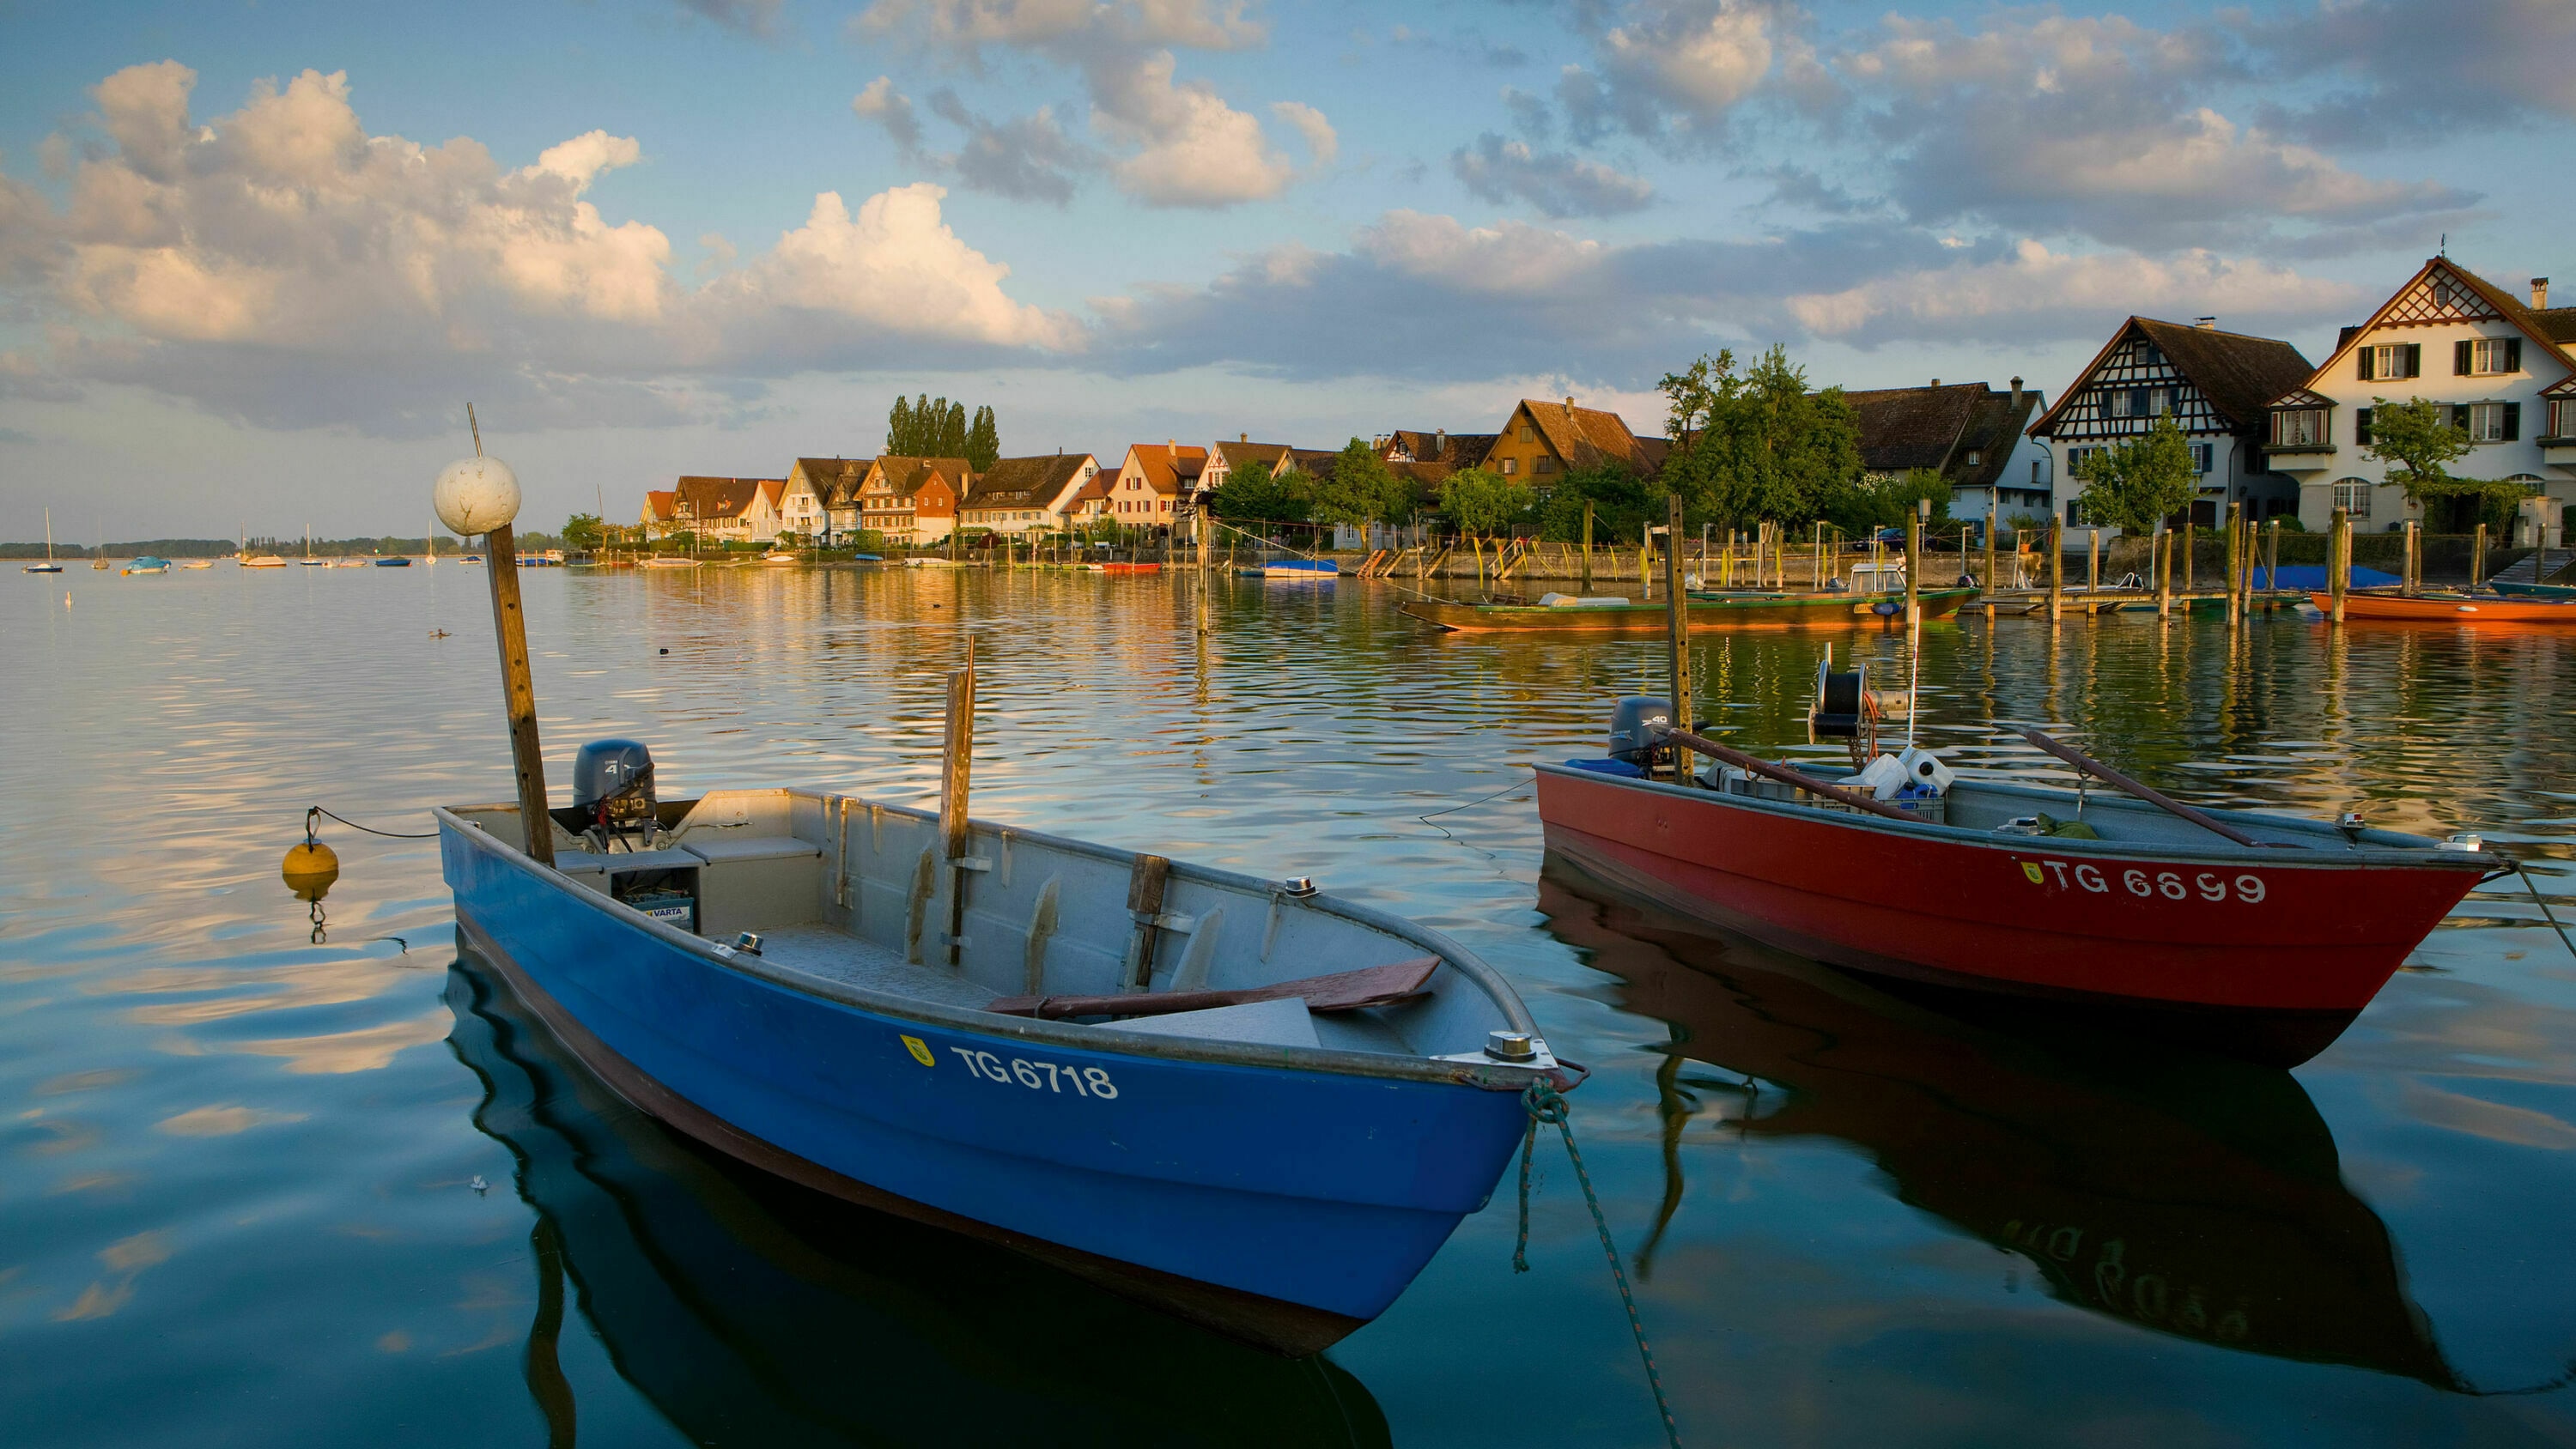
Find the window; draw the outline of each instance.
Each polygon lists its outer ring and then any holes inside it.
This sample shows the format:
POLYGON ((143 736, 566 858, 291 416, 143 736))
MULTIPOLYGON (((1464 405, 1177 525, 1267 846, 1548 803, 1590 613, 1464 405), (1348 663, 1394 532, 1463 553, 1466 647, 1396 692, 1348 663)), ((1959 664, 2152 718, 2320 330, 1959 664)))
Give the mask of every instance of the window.
POLYGON ((2460 425, 2465 427, 2473 443, 2518 441, 2519 423, 2519 405, 2515 403, 2479 403, 2456 408, 2455 413, 2460 425))
POLYGON ((2109 399, 2109 413, 2112 418, 2132 417, 2137 399, 2136 390, 2112 390, 2109 399))
POLYGON ((2199 443, 2190 445, 2194 459, 2196 471, 2204 476, 2211 473, 2214 467, 2214 445, 2210 443, 2199 443))
POLYGON ((2044 457, 2036 457, 2031 460, 2031 484, 2034 489, 2046 488, 2050 485, 2049 468, 2049 460, 2044 457))
POLYGON ((2549 403, 2551 418, 2548 435, 2557 438, 2576 436, 2576 398, 2555 399, 2549 403))
POLYGON ((2375 487, 2367 481, 2355 478, 2348 478, 2333 484, 2333 506, 2345 509, 2351 519, 2368 519, 2371 515, 2371 497, 2375 487))
POLYGON ((2520 337, 2461 340, 2454 344, 2454 372, 2458 375, 2486 375, 2514 373, 2520 371, 2520 337))
POLYGON ((2355 412, 2355 444, 2360 447, 2368 447, 2371 442, 2372 408, 2357 408, 2355 412))
POLYGON ((1535 440, 1535 432, 1534 423, 1524 419, 1519 426, 1518 435, 1520 440, 1526 442, 1535 440))
MULTIPOLYGON (((2078 476, 2086 459, 2101 449, 2097 447, 2075 447, 2068 450, 2068 458, 2070 476, 2078 476)), ((2034 485, 2044 481, 2040 475, 2040 462, 2034 459, 2034 485)))
POLYGON ((2162 416, 2171 411, 2169 390, 2164 388, 2156 388, 2148 390, 2146 412, 2147 416, 2162 416))
POLYGON ((2402 379, 2420 376, 2421 344, 2379 344, 2358 349, 2358 377, 2362 380, 2402 379))
POLYGON ((1533 471, 1537 474, 1551 474, 1557 470, 1557 460, 1551 455, 1542 455, 1535 460, 1533 471))
POLYGON ((1501 471, 1504 475, 1509 476, 1516 474, 1518 470, 1518 459, 1506 458, 1501 461, 1501 471))
POLYGON ((2318 447, 2324 445, 2327 410, 2320 408, 2298 408, 2277 410, 2273 415, 2272 446, 2281 448, 2318 447))
POLYGON ((1982 459, 1982 451, 1975 449, 1966 450, 1964 457, 1965 465, 1972 467, 1981 465, 1982 459))

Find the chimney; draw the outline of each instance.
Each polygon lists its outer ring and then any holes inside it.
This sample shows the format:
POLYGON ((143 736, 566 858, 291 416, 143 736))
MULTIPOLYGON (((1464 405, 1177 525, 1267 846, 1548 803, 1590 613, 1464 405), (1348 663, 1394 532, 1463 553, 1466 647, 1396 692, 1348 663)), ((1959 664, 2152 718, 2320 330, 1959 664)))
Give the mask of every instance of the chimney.
POLYGON ((1569 394, 1564 400, 1564 405, 1569 412, 1575 407, 1575 399, 1569 394))
POLYGON ((2199 330, 2216 330, 2216 324, 2217 320, 2215 316, 2200 316, 2195 319, 2195 328, 2199 330))
POLYGON ((2016 375, 2010 381, 2009 407, 2017 411, 2021 408, 2023 400, 2024 384, 2024 379, 2016 375))
POLYGON ((1445 427, 1435 431, 1435 455, 1445 455, 1446 447, 1446 436, 1445 427))
POLYGON ((2530 307, 2535 310, 2545 309, 2549 306, 2548 297, 2549 279, 2545 276, 2532 278, 2530 282, 2530 307))
POLYGON ((1239 433, 1239 443, 1248 445, 1248 432, 1239 433))
POLYGON ((1930 384, 1932 388, 1937 388, 1942 385, 1941 380, 1937 377, 1933 377, 1930 384))

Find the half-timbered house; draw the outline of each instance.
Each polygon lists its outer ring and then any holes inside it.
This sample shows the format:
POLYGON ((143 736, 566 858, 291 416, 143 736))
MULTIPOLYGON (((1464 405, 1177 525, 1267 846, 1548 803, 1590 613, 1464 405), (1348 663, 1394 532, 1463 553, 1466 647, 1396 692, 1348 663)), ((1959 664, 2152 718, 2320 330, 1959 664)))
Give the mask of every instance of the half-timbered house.
POLYGON ((2045 446, 2024 435, 2024 428, 2043 399, 2015 376, 2007 393, 1982 382, 1945 385, 1936 379, 1929 387, 1853 391, 1843 394, 1854 415, 1863 469, 1873 477, 1904 476, 1919 468, 1938 473, 1950 487, 1952 515, 1982 525, 1990 507, 2001 524, 2019 516, 2047 516, 2053 508, 2051 462, 2045 446))
POLYGON ((2468 432, 2472 451, 2448 469, 2456 477, 2520 482, 2534 497, 2523 533, 2517 543, 2557 545, 2558 520, 2576 484, 2576 307, 2551 309, 2546 277, 2531 279, 2528 304, 2444 256, 2430 259, 2363 324, 2343 329, 2334 352, 2305 379, 2275 395, 2266 442, 2274 466, 2300 480, 2300 519, 2311 531, 2327 527, 2334 507, 2346 508, 2356 527, 2369 532, 2403 527, 2410 518, 2443 531, 2465 531, 2475 523, 2456 502, 2430 516, 2389 479, 2392 463, 2370 452, 2373 411, 2385 403, 2425 400, 2443 407, 2448 422, 2468 432))
POLYGON ((2270 402, 2306 379, 2312 367, 2295 346, 2282 340, 2221 331, 2209 317, 2187 325, 2132 316, 2029 431, 2051 448, 2060 513, 2070 525, 2083 523, 2081 464, 2093 451, 2137 438, 2150 430, 2159 417, 2171 417, 2191 448, 2198 479, 2190 517, 2204 526, 2219 521, 2229 503, 2243 503, 2257 520, 2290 514, 2300 506, 2298 484, 2265 462, 2266 427, 2270 402))

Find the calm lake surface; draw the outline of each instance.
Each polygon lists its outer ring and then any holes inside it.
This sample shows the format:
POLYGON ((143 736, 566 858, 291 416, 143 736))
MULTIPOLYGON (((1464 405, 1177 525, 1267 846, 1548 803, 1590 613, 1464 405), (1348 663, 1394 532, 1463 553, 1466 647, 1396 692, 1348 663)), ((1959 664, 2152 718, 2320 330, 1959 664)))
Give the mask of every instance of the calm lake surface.
MULTIPOLYGON (((628 734, 652 745, 666 796, 789 782, 931 802, 943 677, 973 638, 982 676, 976 814, 1271 876, 1298 874, 1455 935, 1514 978, 1558 1051, 1596 1068, 1573 1113, 1687 1441, 1696 1444, 2576 1444, 2576 1103, 2576 966, 2513 881, 2469 899, 2334 1048, 2294 1071, 2010 1034, 1900 1003, 1857 981, 1618 905, 1544 864, 1525 763, 1596 752, 1613 697, 1654 684, 1659 644, 1446 640, 1396 614, 1390 585, 1219 583, 1202 639, 1182 581, 1037 572, 745 570, 525 576, 542 723, 557 791, 580 740, 628 734)), ((512 791, 482 573, 431 568, 7 577, 0 601, 0 1422, 11 1445, 956 1443, 1655 1444, 1661 1435, 1619 1303, 1562 1150, 1541 1153, 1528 1275, 1514 1275, 1511 1178, 1385 1317, 1316 1360, 1292 1364, 1213 1338, 1005 1253, 804 1193, 700 1152, 626 1109, 564 1056, 456 943, 435 844, 323 827, 344 865, 321 934, 276 874, 310 804, 392 831, 427 831, 430 804, 506 800, 512 791)), ((1926 633, 1926 736, 1963 767, 2044 773, 1993 721, 2043 722, 2183 798, 2477 832, 2530 863, 2564 919, 2576 920, 2576 642, 2522 633, 2177 620, 1967 623, 1926 633)), ((1756 749, 1791 749, 1823 644, 1901 668, 1902 639, 1875 632, 1702 638, 1701 713, 1756 749)))

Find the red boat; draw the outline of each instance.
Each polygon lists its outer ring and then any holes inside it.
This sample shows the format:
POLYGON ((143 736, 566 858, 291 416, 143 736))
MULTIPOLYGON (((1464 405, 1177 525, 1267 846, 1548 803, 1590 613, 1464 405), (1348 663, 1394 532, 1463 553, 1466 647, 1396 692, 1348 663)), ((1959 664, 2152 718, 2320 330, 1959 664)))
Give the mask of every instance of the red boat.
MULTIPOLYGON (((1923 818, 1891 819, 1863 808, 1830 780, 1738 756, 1766 772, 1723 771, 1689 784, 1639 776, 1636 764, 1610 759, 1537 765, 1537 800, 1549 850, 1610 886, 1805 957, 1880 977, 2054 1004, 2245 1055, 2293 1065, 2329 1045, 2456 902, 2505 862, 2467 835, 2444 842, 2366 827, 2239 811, 2198 812, 2110 793, 1958 779, 1936 797, 1896 801, 1923 818)), ((1689 736, 1689 747, 1717 755, 1726 748, 1689 736)))
MULTIPOLYGON (((2576 601, 2448 595, 2408 595, 2348 592, 2344 601, 2347 620, 2389 620, 2467 624, 2517 623, 2576 624, 2576 601)), ((2330 611, 2333 606, 2330 594, 2312 591, 2310 598, 2319 609, 2330 611)))

